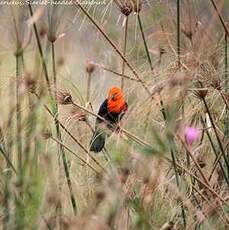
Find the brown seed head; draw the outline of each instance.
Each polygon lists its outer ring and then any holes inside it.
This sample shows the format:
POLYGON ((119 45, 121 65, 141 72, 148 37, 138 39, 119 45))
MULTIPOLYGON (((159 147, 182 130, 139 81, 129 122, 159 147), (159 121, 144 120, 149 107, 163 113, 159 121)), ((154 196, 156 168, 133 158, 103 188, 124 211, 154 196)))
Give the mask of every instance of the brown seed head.
POLYGON ((194 95, 201 99, 204 99, 206 96, 208 92, 208 89, 206 88, 202 88, 195 90, 194 94, 196 94, 194 95))
POLYGON ((54 43, 56 40, 58 38, 50 33, 48 33, 48 40, 52 43, 54 43))
POLYGON ((48 30, 46 30, 48 29, 44 26, 40 28, 39 33, 40 37, 42 38, 46 35, 48 30))
POLYGON ((87 117, 85 113, 81 111, 78 107, 74 106, 71 111, 71 113, 73 117, 74 118, 78 120, 79 121, 87 121, 87 117))
POLYGON ((94 62, 90 61, 87 61, 86 64, 86 71, 90 74, 94 72, 96 65, 95 66, 94 62))
POLYGON ((221 83, 219 79, 213 79, 211 85, 211 86, 217 90, 221 90, 222 88, 221 83))
POLYGON ((129 2, 127 2, 123 4, 120 10, 121 10, 121 11, 125 16, 129 16, 133 10, 133 5, 129 2))
POLYGON ((101 203, 102 199, 103 201, 106 195, 104 191, 98 191, 96 194, 96 198, 99 203, 100 201, 101 203))
POLYGON ((191 30, 187 30, 183 29, 181 31, 183 32, 186 37, 190 40, 192 40, 193 34, 191 30))
POLYGON ((71 104, 73 103, 72 96, 71 97, 70 93, 65 92, 61 91, 57 91, 56 98, 58 103, 64 105, 71 104))
POLYGON ((28 74, 24 76, 23 82, 25 87, 29 92, 34 93, 36 92, 36 82, 35 80, 31 78, 29 74, 28 74))
POLYGON ((48 139, 53 136, 52 135, 52 134, 50 130, 43 130, 42 135, 42 136, 44 139, 48 139))

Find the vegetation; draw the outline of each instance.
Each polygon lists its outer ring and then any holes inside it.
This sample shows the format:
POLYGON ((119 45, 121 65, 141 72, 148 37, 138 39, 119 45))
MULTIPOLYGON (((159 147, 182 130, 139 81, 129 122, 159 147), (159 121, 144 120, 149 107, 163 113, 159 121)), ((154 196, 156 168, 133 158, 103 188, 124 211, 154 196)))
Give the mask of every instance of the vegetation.
POLYGON ((0 103, 1 107, 0 120, 0 207, 1 229, 156 229, 166 230, 173 229, 228 229, 229 223, 229 99, 228 65, 229 17, 229 2, 225 0, 185 0, 111 0, 101 1, 97 0, 87 4, 82 1, 67 1, 63 4, 37 4, 33 1, 28 1, 24 4, 16 4, 11 1, 0 6, 0 103), (107 141, 104 151, 96 154, 89 151, 90 140, 93 134, 95 121, 100 104, 104 101, 111 86, 117 86, 123 89, 128 106, 128 110, 119 125, 119 131, 112 134, 107 141))

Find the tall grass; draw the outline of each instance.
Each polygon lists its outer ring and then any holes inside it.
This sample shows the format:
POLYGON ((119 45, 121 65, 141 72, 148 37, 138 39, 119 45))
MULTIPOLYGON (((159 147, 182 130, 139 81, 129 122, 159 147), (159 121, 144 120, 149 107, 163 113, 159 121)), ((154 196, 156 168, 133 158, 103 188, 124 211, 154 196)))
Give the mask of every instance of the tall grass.
POLYGON ((222 9, 227 6, 227 2, 189 0, 189 5, 180 0, 164 1, 117 0, 107 1, 105 5, 86 5, 76 1, 73 5, 21 6, 1 6, 0 11, 0 30, 2 34, 0 41, 0 102, 1 106, 0 129, 0 159, 1 179, 0 196, 1 228, 6 229, 181 229, 227 229, 228 223, 229 177, 228 138, 228 32, 226 21, 229 16, 222 9), (123 89, 128 105, 128 110, 119 125, 119 131, 113 133, 106 141, 106 146, 103 152, 96 154, 89 151, 90 138, 94 130, 95 119, 99 118, 106 123, 104 119, 97 115, 98 108, 106 97, 108 88, 115 85, 123 89), (190 134, 187 129, 196 132, 190 134))

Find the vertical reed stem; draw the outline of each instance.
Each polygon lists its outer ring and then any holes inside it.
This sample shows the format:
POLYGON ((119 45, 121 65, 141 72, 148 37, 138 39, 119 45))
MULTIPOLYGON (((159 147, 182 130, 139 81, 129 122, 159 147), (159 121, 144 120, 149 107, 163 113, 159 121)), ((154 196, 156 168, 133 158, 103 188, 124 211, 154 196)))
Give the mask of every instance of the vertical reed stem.
MULTIPOLYGON (((46 64, 45 59, 42 48, 38 32, 37 27, 35 23, 33 23, 33 26, 35 34, 37 44, 41 59, 42 62, 42 66, 44 71, 46 82, 49 92, 50 92, 50 83, 48 75, 48 72, 46 64)), ((33 12, 31 4, 28 4, 31 17, 33 17, 33 12)))
POLYGON ((140 12, 137 13, 138 21, 142 37, 143 40, 146 53, 149 65, 150 65, 151 72, 153 73, 153 68, 151 59, 147 44, 145 36, 142 25, 140 14, 140 12))
MULTIPOLYGON (((209 132, 207 128, 205 132, 206 132, 206 133, 212 148, 216 158, 214 159, 217 159, 219 154, 218 153, 213 141, 209 132)), ((227 177, 226 172, 225 172, 222 164, 220 160, 219 159, 219 164, 220 168, 222 171, 224 177, 227 183, 229 183, 229 181, 227 177)), ((206 128, 206 126, 203 118, 202 117, 201 115, 201 121, 204 128, 206 128)), ((211 174, 209 177, 209 182, 211 178, 211 174)))
POLYGON ((208 115, 212 126, 216 137, 217 141, 219 145, 219 147, 222 153, 226 166, 228 174, 229 176, 229 163, 226 155, 225 152, 223 145, 218 134, 217 129, 216 127, 212 116, 206 101, 205 98, 202 98, 204 104, 208 115))
MULTIPOLYGON (((225 42, 224 47, 225 51, 224 64, 224 70, 225 68, 224 72, 225 76, 224 75, 225 85, 225 92, 227 93, 229 91, 229 87, 228 72, 228 37, 226 31, 225 32, 225 40, 224 38, 225 42)), ((225 127, 224 134, 227 139, 229 136, 229 110, 227 106, 226 107, 226 112, 225 119, 224 124, 225 122, 225 127)))
POLYGON ((181 65, 180 60, 180 0, 177 0, 177 49, 178 65, 180 69, 180 63, 181 65))
POLYGON ((88 73, 87 82, 87 86, 86 99, 86 103, 90 103, 90 97, 91 83, 91 73, 88 73))
MULTIPOLYGON (((126 54, 127 40, 128 24, 128 16, 125 16, 125 25, 124 29, 123 44, 123 55, 125 56, 126 54)), ((121 89, 124 90, 124 78, 123 76, 125 72, 125 64, 126 64, 124 60, 122 60, 122 67, 121 74, 122 72, 121 81, 121 89)))
POLYGON ((17 54, 15 55, 16 65, 16 119, 17 123, 16 125, 17 129, 16 134, 17 152, 18 158, 18 164, 19 172, 22 168, 22 151, 21 134, 21 113, 20 96, 19 87, 20 81, 19 77, 20 73, 19 60, 19 55, 17 54))
MULTIPOLYGON (((70 177, 70 174, 64 149, 62 145, 58 145, 58 152, 61 153, 62 158, 64 167, 65 174, 67 181, 68 186, 70 194, 71 202, 73 210, 75 215, 77 214, 77 210, 76 201, 73 192, 72 185, 70 177)), ((57 87, 56 71, 55 60, 55 47, 54 42, 51 43, 52 49, 52 61, 53 75, 55 91, 55 97, 56 99, 57 87)), ((58 105, 56 102, 56 111, 55 118, 56 116, 55 123, 57 134, 58 139, 61 143, 62 141, 62 139, 59 125, 58 120, 58 105)))

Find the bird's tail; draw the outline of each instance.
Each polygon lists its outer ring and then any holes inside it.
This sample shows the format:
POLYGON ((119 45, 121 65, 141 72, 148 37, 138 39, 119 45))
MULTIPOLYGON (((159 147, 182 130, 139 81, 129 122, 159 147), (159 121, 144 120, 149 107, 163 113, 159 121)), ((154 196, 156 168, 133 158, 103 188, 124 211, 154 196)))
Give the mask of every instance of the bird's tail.
POLYGON ((96 153, 101 152, 105 145, 106 135, 105 131, 100 129, 96 129, 94 133, 90 142, 90 151, 92 151, 96 153))

